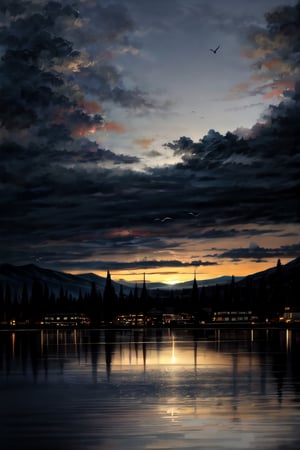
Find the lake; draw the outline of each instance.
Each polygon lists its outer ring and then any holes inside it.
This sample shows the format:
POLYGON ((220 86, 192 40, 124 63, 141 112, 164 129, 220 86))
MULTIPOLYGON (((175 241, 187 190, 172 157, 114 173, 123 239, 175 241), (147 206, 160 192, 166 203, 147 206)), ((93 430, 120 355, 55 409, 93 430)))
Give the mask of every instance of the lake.
POLYGON ((200 329, 54 330, 0 331, 0 450, 155 450, 204 449, 300 449, 300 370, 299 366, 300 330, 266 329, 200 329))

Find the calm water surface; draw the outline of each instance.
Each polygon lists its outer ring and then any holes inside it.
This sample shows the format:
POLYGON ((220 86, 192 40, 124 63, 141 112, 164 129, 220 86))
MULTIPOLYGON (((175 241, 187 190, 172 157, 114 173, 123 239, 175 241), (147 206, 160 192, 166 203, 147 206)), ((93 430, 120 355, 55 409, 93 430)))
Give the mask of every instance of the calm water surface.
POLYGON ((130 330, 0 331, 0 450, 81 450, 208 449, 300 449, 300 370, 299 366, 300 330, 220 330, 153 329, 149 330, 130 330))

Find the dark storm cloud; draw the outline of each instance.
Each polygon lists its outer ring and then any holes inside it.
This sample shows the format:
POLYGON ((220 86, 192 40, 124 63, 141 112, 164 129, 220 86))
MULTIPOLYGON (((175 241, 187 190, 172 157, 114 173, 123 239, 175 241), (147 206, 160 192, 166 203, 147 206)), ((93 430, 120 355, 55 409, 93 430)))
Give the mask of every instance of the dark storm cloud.
POLYGON ((88 269, 93 270, 103 270, 103 271, 108 269, 113 271, 126 270, 143 270, 163 268, 171 267, 174 268, 192 267, 199 266, 213 266, 218 264, 214 262, 193 261, 187 263, 177 260, 142 260, 144 261, 122 262, 109 261, 103 262, 94 261, 85 263, 83 262, 70 262, 64 263, 63 267, 68 270, 76 269, 80 270, 84 270, 88 269))
MULTIPOLYGON (((73 151, 81 152, 83 138, 105 129, 122 131, 122 126, 107 126, 102 113, 102 106, 94 101, 94 113, 89 112, 89 95, 96 93, 99 101, 106 100, 131 108, 152 107, 152 103, 138 88, 126 89, 122 74, 111 64, 96 62, 85 46, 88 41, 92 18, 81 19, 79 11, 66 3, 51 2, 17 2, 13 5, 4 5, 0 11, 1 36, 0 41, 1 64, 0 83, 0 118, 1 134, 7 146, 9 141, 25 143, 29 146, 41 147, 41 152, 45 152, 54 147, 61 151, 65 150, 67 144, 72 146, 73 151), (70 38, 75 27, 80 30, 81 42, 77 42, 78 48, 70 38)), ((101 8, 100 4, 102 22, 97 24, 99 32, 93 36, 96 42, 101 29, 111 45, 118 40, 118 45, 124 45, 125 34, 134 28, 124 8, 113 7, 101 8)), ((118 161, 118 156, 99 148, 96 152, 101 153, 101 159, 118 161)), ((120 163, 136 162, 136 158, 132 158, 121 155, 119 159, 120 163)))
POLYGON ((132 41, 134 33, 139 27, 132 18, 126 6, 119 4, 104 4, 98 3, 96 9, 93 2, 82 0, 78 3, 84 17, 79 22, 80 26, 68 29, 68 35, 78 48, 84 47, 84 51, 78 62, 78 69, 75 76, 77 82, 82 90, 91 94, 101 102, 117 103, 122 107, 147 111, 160 105, 137 86, 133 87, 128 87, 123 74, 118 67, 111 62, 115 56, 126 53, 135 55, 139 53, 139 50, 132 41), (92 65, 86 59, 85 52, 92 56, 92 65))
MULTIPOLYGON (((76 114, 76 103, 74 99, 74 86, 69 86, 71 92, 68 96, 63 93, 67 86, 62 73, 57 72, 53 67, 66 57, 72 55, 72 44, 66 40, 53 34, 53 22, 45 11, 29 14, 23 18, 12 20, 8 26, 2 26, 0 43, 4 48, 1 64, 1 126, 5 129, 17 132, 21 129, 28 129, 33 135, 35 131, 32 127, 47 126, 51 126, 59 120, 59 114, 63 115, 64 119, 72 119, 72 115, 76 114)), ((99 123, 99 116, 94 120, 99 123)), ((83 120, 87 120, 87 116, 83 116, 83 120)), ((94 121, 93 116, 89 120, 94 121)))
POLYGON ((150 99, 146 93, 137 88, 129 89, 124 86, 123 77, 117 68, 111 65, 105 64, 104 65, 95 63, 92 67, 82 68, 76 77, 82 89, 87 91, 102 102, 112 102, 126 108, 139 109, 150 109, 156 106, 154 101, 150 99))
POLYGON ((247 228, 238 230, 234 228, 227 229, 217 228, 219 229, 213 228, 207 229, 203 231, 201 230, 202 222, 200 218, 199 225, 199 230, 197 233, 197 225, 198 217, 195 217, 195 219, 190 221, 190 226, 194 231, 191 237, 193 239, 202 239, 209 240, 229 238, 238 238, 244 236, 255 236, 265 234, 272 234, 280 232, 274 228, 265 228, 264 230, 252 229, 247 228))
POLYGON ((70 30, 70 33, 74 32, 72 36, 76 42, 76 38, 82 39, 84 37, 85 42, 96 43, 100 46, 103 40, 105 44, 115 42, 117 42, 128 45, 130 41, 130 36, 137 26, 127 8, 120 3, 104 4, 106 2, 98 2, 96 9, 93 1, 80 0, 76 2, 83 12, 84 10, 84 16, 83 20, 88 20, 89 25, 82 30, 78 30, 80 35, 74 30, 70 30))
POLYGON ((259 76, 255 76, 247 83, 242 83, 234 88, 232 93, 238 96, 246 91, 248 95, 255 95, 263 94, 266 99, 271 99, 280 95, 290 96, 295 84, 300 79, 300 33, 299 28, 300 16, 299 12, 300 6, 299 2, 293 6, 281 6, 274 9, 265 15, 265 25, 258 27, 253 26, 249 32, 249 38, 243 52, 244 56, 252 62, 252 67, 256 72, 259 71, 259 76))
POLYGON ((259 261, 265 259, 277 257, 280 258, 295 258, 299 256, 300 248, 300 243, 288 246, 282 246, 278 248, 267 248, 261 247, 255 244, 250 245, 249 248, 238 248, 226 251, 218 255, 219 258, 230 258, 235 261, 243 259, 250 259, 259 261))
MULTIPOLYGON (((25 147, 11 142, 5 142, 0 145, 0 154, 2 158, 0 165, 3 174, 2 181, 8 186, 10 182, 14 183, 19 176, 20 181, 17 185, 25 187, 24 181, 27 180, 29 184, 33 186, 44 179, 43 185, 48 184, 56 183, 57 179, 57 173, 63 172, 65 177, 62 183, 66 185, 66 180, 71 181, 69 192, 77 192, 76 185, 78 179, 83 176, 89 185, 94 176, 88 173, 96 163, 98 165, 109 164, 132 164, 138 162, 138 157, 119 154, 118 155, 107 149, 102 149, 95 143, 82 139, 77 141, 77 148, 72 149, 73 142, 63 130, 55 130, 55 135, 51 134, 44 144, 39 146, 32 144, 25 147), (57 140, 52 141, 59 133, 60 143, 64 137, 66 141, 63 150, 56 149, 57 140), (85 169, 82 173, 80 166, 85 169), (53 148, 48 149, 52 144, 53 148), (75 185, 72 183, 73 178, 75 185)), ((39 188, 37 184, 36 189, 39 188)))
POLYGON ((10 15, 16 16, 21 14, 25 12, 28 6, 31 5, 31 1, 15 0, 3 0, 1 3, 0 8, 0 12, 4 14, 7 13, 12 14, 10 15))
MULTIPOLYGON (((1 225, 5 238, 1 243, 3 250, 2 254, 9 257, 14 239, 14 245, 21 244, 21 236, 30 233, 32 245, 42 240, 61 238, 78 233, 81 224, 91 216, 91 211, 100 210, 98 198, 91 203, 88 196, 101 196, 110 191, 110 184, 105 184, 99 178, 99 173, 89 173, 90 164, 131 164, 138 161, 137 157, 118 155, 107 149, 103 149, 95 142, 88 139, 85 135, 99 130, 106 125, 101 113, 91 114, 85 110, 84 93, 80 91, 76 80, 70 78, 66 68, 70 65, 80 67, 81 54, 73 45, 70 40, 56 33, 64 25, 67 32, 69 20, 77 20, 79 12, 70 6, 55 2, 15 2, 2 5, 0 48, 2 53, 0 79, 0 125, 1 183, 0 183, 2 215, 1 225), (86 214, 85 210, 86 204, 91 208, 86 214), (73 231, 65 233, 69 225, 73 231)), ((117 21, 119 26, 121 18, 119 14, 117 21)), ((122 83, 120 74, 117 82, 122 83)), ((110 38, 116 40, 116 35, 110 38)))

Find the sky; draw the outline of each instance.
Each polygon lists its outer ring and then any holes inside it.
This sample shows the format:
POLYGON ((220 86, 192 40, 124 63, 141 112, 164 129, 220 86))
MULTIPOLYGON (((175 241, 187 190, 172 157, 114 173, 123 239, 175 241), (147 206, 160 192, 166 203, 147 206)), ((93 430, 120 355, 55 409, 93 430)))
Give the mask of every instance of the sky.
POLYGON ((174 283, 193 279, 195 272, 198 280, 228 275, 243 276, 275 266, 278 259, 284 264, 300 255, 300 133, 299 129, 300 97, 300 2, 293 0, 119 0, 38 1, 30 0, 3 0, 0 6, 0 209, 0 262, 20 265, 32 263, 48 268, 73 273, 93 272, 104 277, 108 269, 114 281, 140 282, 144 273, 148 282, 174 283))

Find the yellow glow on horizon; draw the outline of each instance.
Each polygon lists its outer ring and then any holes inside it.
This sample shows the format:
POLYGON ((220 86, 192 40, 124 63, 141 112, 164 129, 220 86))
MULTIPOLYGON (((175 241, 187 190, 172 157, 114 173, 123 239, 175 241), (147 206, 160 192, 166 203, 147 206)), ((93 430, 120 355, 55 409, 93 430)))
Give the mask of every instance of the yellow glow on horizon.
MULTIPOLYGON (((175 286, 179 283, 193 281, 195 272, 195 267, 184 267, 180 268, 176 267, 148 269, 122 270, 110 270, 112 280, 121 284, 124 282, 141 284, 145 277, 146 283, 155 283, 160 282, 166 284, 175 286)), ((243 260, 244 261, 232 262, 231 260, 209 266, 197 266, 196 277, 197 281, 206 280, 217 278, 224 276, 236 276, 234 277, 246 276, 275 267, 279 258, 277 257, 262 262, 243 260)), ((92 270, 73 270, 68 273, 77 274, 90 273, 92 270)), ((93 271, 94 274, 106 278, 108 271, 93 271)), ((280 258, 283 265, 292 259, 280 258)))
POLYGON ((178 278, 174 279, 168 280, 166 284, 171 285, 175 285, 179 283, 178 278))
MULTIPOLYGON (((275 267, 279 258, 284 265, 295 257, 287 258, 277 253, 278 249, 294 245, 295 236, 299 234, 299 224, 273 225, 270 233, 270 226, 249 223, 246 230, 244 225, 236 226, 233 231, 230 227, 217 227, 200 230, 204 237, 199 239, 199 228, 190 229, 188 238, 176 239, 172 233, 164 237, 165 247, 160 250, 148 247, 144 249, 137 248, 129 253, 127 248, 121 247, 110 254, 106 252, 101 253, 101 248, 89 257, 78 261, 78 269, 69 271, 74 274, 93 272, 97 275, 105 278, 109 269, 113 281, 120 283, 142 284, 145 273, 146 283, 163 283, 170 286, 185 282, 192 282, 196 271, 196 277, 197 281, 214 279, 225 276, 233 276, 238 277, 251 275, 275 267), (101 266, 106 268, 91 270, 88 266, 89 262, 95 264, 95 260, 101 261, 101 266), (164 265, 168 261, 175 261, 180 263, 173 266, 164 265), (215 238, 219 229, 224 238, 215 238), (259 254, 264 255, 261 260, 256 259, 259 254), (114 270, 114 263, 118 263, 119 268, 114 270), (272 248, 276 256, 270 257, 272 248), (86 264, 86 269, 80 269, 82 264, 86 264), (235 260, 229 257, 237 255, 235 260), (228 257, 225 256, 228 250, 228 257), (261 252, 256 251, 261 248, 261 252)), ((130 230, 121 228, 117 230, 112 230, 108 237, 124 237, 128 238, 149 236, 149 230, 130 230)), ((176 227, 173 234, 176 235, 176 227)), ((175 222, 172 226, 177 226, 175 222)))

